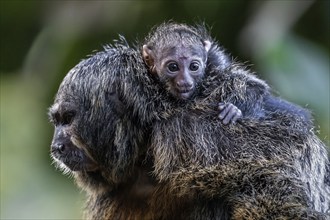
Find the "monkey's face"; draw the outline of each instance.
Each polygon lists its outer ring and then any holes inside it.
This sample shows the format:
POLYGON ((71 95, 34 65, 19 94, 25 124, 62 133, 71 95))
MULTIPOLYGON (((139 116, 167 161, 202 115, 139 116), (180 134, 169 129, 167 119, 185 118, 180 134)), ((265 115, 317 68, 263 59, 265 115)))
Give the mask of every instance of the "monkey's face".
POLYGON ((86 85, 93 87, 95 82, 88 83, 76 86, 79 83, 67 83, 68 79, 65 79, 59 90, 55 103, 49 110, 49 117, 55 128, 53 139, 51 145, 51 156, 60 168, 64 168, 64 172, 75 171, 82 171, 86 172, 95 171, 99 169, 107 169, 111 170, 117 161, 112 157, 116 156, 114 151, 120 151, 114 141, 115 139, 117 126, 121 125, 119 120, 122 114, 114 110, 119 107, 120 102, 115 93, 100 90, 93 88, 100 94, 96 95, 86 85))
POLYGON ((88 153, 81 142, 79 137, 74 134, 76 134, 75 129, 77 114, 78 113, 74 108, 74 107, 71 103, 63 102, 59 102, 61 103, 56 103, 50 108, 49 112, 50 120, 53 124, 55 128, 54 136, 51 145, 51 153, 52 157, 57 163, 65 172, 72 171, 93 171, 99 168, 98 166, 91 156, 88 153))
POLYGON ((182 45, 174 47, 167 47, 163 49, 162 56, 159 56, 156 60, 155 65, 156 71, 159 76, 160 80, 166 85, 166 89, 176 98, 185 100, 191 97, 195 90, 196 86, 201 80, 204 75, 206 63, 206 51, 202 45, 189 45, 187 46, 182 45))
POLYGON ((83 61, 71 70, 64 79, 61 84, 56 96, 54 105, 50 108, 49 115, 55 127, 54 135, 51 147, 51 154, 58 166, 64 168, 64 171, 73 172, 74 175, 83 178, 98 179, 90 182, 99 182, 101 178, 108 184, 112 185, 126 180, 130 175, 134 167, 134 163, 139 156, 140 152, 137 146, 145 146, 139 143, 145 141, 143 136, 140 131, 133 133, 138 137, 132 141, 131 133, 135 130, 136 123, 132 123, 128 118, 126 105, 124 105, 119 94, 116 81, 117 72, 121 66, 121 60, 104 53, 101 53, 83 61))

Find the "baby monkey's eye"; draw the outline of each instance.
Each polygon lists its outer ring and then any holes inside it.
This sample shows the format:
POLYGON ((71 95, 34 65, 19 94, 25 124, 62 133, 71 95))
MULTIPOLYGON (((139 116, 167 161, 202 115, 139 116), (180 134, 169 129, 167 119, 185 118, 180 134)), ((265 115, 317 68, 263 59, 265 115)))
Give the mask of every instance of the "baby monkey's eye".
POLYGON ((70 112, 65 112, 63 115, 62 120, 62 124, 65 125, 71 124, 71 122, 72 122, 75 115, 75 112, 69 111, 70 112))
POLYGON ((198 62, 192 62, 189 67, 190 70, 193 71, 197 71, 198 70, 200 65, 199 64, 198 62))
POLYGON ((170 72, 175 72, 179 70, 179 68, 177 64, 177 63, 172 62, 170 63, 169 63, 167 67, 170 72))

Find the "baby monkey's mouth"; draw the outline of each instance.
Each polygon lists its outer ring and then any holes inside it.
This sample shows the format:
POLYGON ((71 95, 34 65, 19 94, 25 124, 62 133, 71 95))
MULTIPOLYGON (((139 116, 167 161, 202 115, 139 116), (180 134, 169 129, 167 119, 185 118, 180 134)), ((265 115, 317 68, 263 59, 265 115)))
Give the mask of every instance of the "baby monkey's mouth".
POLYGON ((192 88, 188 89, 179 89, 177 90, 177 94, 175 94, 179 97, 177 98, 184 99, 188 99, 192 94, 194 90, 195 89, 192 88))
POLYGON ((194 89, 182 89, 177 91, 179 92, 177 93, 188 93, 192 91, 194 89))

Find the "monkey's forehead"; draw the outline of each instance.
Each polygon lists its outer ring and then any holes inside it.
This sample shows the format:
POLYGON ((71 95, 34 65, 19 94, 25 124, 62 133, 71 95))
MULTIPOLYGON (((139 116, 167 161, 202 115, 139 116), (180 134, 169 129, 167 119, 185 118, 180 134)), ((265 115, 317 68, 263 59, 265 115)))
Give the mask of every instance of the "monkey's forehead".
POLYGON ((187 45, 189 46, 181 45, 175 45, 177 46, 172 45, 174 46, 169 46, 164 48, 161 54, 162 54, 162 58, 175 56, 194 57, 204 57, 205 53, 204 47, 203 46, 195 45, 187 45))
POLYGON ((51 114, 57 112, 59 108, 59 103, 54 103, 54 104, 50 106, 48 110, 49 114, 51 114))
POLYGON ((203 40, 199 38, 183 37, 185 36, 175 35, 166 35, 168 36, 164 36, 163 39, 159 39, 158 41, 154 42, 154 45, 152 45, 156 48, 175 47, 201 47, 202 49, 203 45, 203 40))
POLYGON ((49 113, 52 114, 56 113, 57 112, 72 111, 74 108, 72 104, 73 103, 65 102, 55 102, 49 109, 49 113))

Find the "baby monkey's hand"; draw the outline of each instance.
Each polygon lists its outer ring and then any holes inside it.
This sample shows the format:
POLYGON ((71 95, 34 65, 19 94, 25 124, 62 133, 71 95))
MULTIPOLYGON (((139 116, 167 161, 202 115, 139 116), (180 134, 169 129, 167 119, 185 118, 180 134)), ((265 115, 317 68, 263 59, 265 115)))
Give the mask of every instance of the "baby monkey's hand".
POLYGON ((219 117, 225 125, 230 124, 228 123, 234 124, 238 119, 242 117, 242 113, 241 110, 231 103, 219 103, 219 105, 218 107, 220 111, 219 117))

